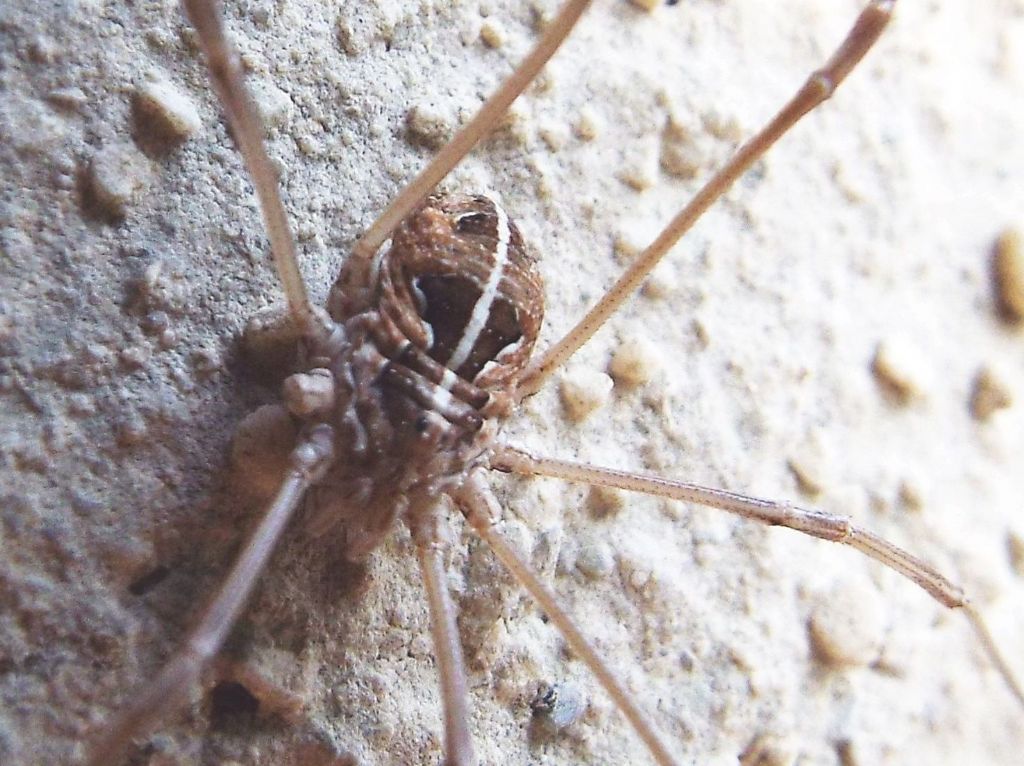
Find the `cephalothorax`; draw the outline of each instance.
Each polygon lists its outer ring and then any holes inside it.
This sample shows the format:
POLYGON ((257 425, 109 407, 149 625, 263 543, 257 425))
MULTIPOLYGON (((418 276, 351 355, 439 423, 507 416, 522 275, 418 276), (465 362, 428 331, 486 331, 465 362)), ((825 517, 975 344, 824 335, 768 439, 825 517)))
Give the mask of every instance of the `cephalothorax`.
POLYGON ((869 2, 837 50, 780 111, 717 172, 573 329, 536 360, 529 360, 543 314, 540 279, 521 236, 505 212, 488 196, 430 196, 438 182, 495 124, 560 43, 588 4, 585 0, 570 0, 548 26, 535 51, 421 174, 402 191, 356 245, 329 298, 327 313, 311 306, 296 265, 293 240, 240 67, 213 3, 185 0, 235 137, 254 181, 291 314, 303 342, 304 370, 286 381, 284 402, 300 426, 282 485, 221 588, 178 653, 92 745, 90 764, 111 764, 132 738, 148 730, 180 702, 222 645, 285 526, 305 494, 310 493, 316 527, 338 531, 345 554, 356 560, 373 548, 399 518, 410 526, 428 600, 444 710, 446 764, 465 766, 475 761, 468 723, 466 677, 440 550, 445 520, 437 507, 448 497, 560 631, 574 654, 588 665, 659 765, 678 764, 680 748, 667 745, 609 666, 600 657, 542 581, 493 527, 500 510, 481 473, 486 469, 547 476, 641 492, 718 508, 742 517, 848 545, 909 578, 946 607, 963 609, 991 660, 1021 704, 1024 694, 963 592, 932 567, 840 515, 674 480, 538 456, 499 441, 496 421, 538 388, 613 314, 675 242, 797 120, 827 99, 876 41, 890 19, 893 2, 869 2))
POLYGON ((326 337, 325 347, 306 349, 314 371, 296 375, 285 384, 286 402, 293 414, 311 425, 323 421, 334 427, 336 466, 312 489, 316 529, 323 532, 335 522, 342 524, 342 544, 349 558, 360 559, 375 546, 416 495, 434 499, 467 471, 491 445, 495 434, 494 417, 507 414, 516 387, 530 357, 542 321, 543 299, 541 280, 519 232, 504 210, 488 196, 451 195, 430 197, 399 225, 388 248, 355 278, 343 272, 331 295, 328 312, 337 325, 326 337))

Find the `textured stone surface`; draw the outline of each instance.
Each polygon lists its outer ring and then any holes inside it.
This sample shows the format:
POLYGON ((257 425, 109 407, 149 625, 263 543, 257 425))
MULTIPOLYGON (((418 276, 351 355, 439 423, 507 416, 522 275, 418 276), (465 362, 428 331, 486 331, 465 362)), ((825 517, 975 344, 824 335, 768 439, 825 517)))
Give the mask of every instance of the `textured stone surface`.
MULTIPOLYGON (((281 300, 251 192, 175 2, 39 4, 13 0, 0 13, 0 762, 19 765, 68 762, 78 739, 155 672, 224 572, 257 508, 229 461, 231 432, 249 411, 276 398, 277 377, 249 362, 241 340, 246 321, 281 300), (197 109, 202 127, 183 142, 160 142, 134 112, 134 89, 157 70, 197 109), (128 146, 147 162, 147 177, 113 218, 89 202, 90 161, 107 146, 128 146)), ((989 272, 992 242, 1024 214, 1018 169, 1024 166, 1024 13, 1018 1, 901 5, 894 26, 838 95, 746 177, 675 252, 660 279, 573 360, 583 369, 605 370, 621 338, 644 336, 665 355, 650 383, 614 389, 609 402, 579 425, 568 422, 553 383, 509 424, 510 437, 538 451, 802 500, 788 461, 807 444, 829 444, 829 479, 814 503, 855 516, 968 584, 1019 674, 1024 672, 1024 585, 1006 541, 1019 535, 1024 479, 1024 412, 1018 402, 983 424, 970 415, 972 381, 981 364, 998 359, 1007 387, 1024 391, 1024 337, 1000 319, 989 272), (905 337, 935 373, 923 403, 900 409, 881 393, 870 368, 879 341, 905 337), (919 508, 908 514, 904 487, 918 486, 919 508)), ((962 618, 946 614, 910 584, 845 550, 708 511, 628 496, 618 512, 597 515, 584 488, 495 477, 512 529, 687 763, 730 764, 770 740, 800 764, 1018 763, 1024 716, 983 659, 962 618), (881 645, 876 663, 827 668, 812 657, 807 621, 830 591, 854 587, 880 600, 881 645), (593 582, 569 565, 583 541, 604 539, 617 567, 593 582)), ((549 307, 542 345, 555 339, 623 266, 614 248, 624 233, 667 219, 732 145, 782 102, 848 29, 859 2, 681 3, 648 11, 604 0, 498 134, 446 182, 455 190, 495 188, 541 254, 549 307), (690 180, 662 167, 667 127, 700 128, 690 180)), ((409 130, 412 109, 464 121, 535 38, 537 20, 553 11, 553 1, 334 3, 260 0, 232 5, 228 22, 258 91, 308 282, 322 299, 349 245, 431 153, 409 130), (482 28, 501 29, 500 48, 481 40, 482 28)), ((426 614, 406 533, 400 531, 361 571, 343 566, 329 540, 309 541, 296 527, 272 564, 197 705, 166 723, 134 757, 137 764, 338 764, 331 751, 350 750, 362 764, 438 763, 440 730, 426 614)), ((469 657, 475 737, 483 764, 647 763, 637 739, 557 636, 473 538, 456 530, 449 565, 469 657), (588 709, 553 739, 530 739, 530 704, 541 685, 578 684, 588 709)))

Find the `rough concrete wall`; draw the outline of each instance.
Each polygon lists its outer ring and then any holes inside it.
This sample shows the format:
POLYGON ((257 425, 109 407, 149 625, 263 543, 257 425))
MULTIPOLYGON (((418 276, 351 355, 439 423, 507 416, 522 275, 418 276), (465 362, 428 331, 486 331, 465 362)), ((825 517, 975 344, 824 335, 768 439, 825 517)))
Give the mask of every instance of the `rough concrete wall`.
MULTIPOLYGON (((1023 673, 1024 354, 1020 329, 998 314, 990 277, 991 246, 1004 227, 1024 224, 1024 5, 1006 0, 966 4, 901 3, 891 30, 833 101, 797 129, 708 215, 634 301, 574 359, 565 379, 532 399, 508 427, 509 438, 546 453, 661 473, 841 511, 920 554, 969 587, 1019 673, 1023 673), (601 393, 612 357, 633 346, 647 381, 601 393), (970 404, 983 369, 1011 403, 982 420, 970 404), (598 392, 596 411, 574 422, 559 390, 598 392), (913 393, 905 402, 879 379, 887 375, 913 393)), ((250 492, 233 481, 228 456, 233 424, 275 395, 276 377, 245 361, 239 338, 247 318, 281 300, 250 189, 176 3, 14 2, 0 8, 0 758, 7 765, 69 762, 79 739, 158 668, 221 576, 257 508, 250 492)), ((1023 717, 965 625, 901 578, 846 550, 684 505, 496 477, 512 535, 551 581, 687 763, 730 764, 759 740, 771 764, 1017 763, 1023 717)), ((497 189, 541 255, 549 302, 543 344, 555 339, 721 159, 783 101, 846 31, 858 2, 682 3, 647 11, 603 0, 502 129, 449 179, 450 189, 497 189)), ((528 48, 553 2, 252 2, 229 7, 229 25, 259 92, 309 285, 322 298, 349 246, 452 126, 465 119, 528 48)), ((222 683, 135 751, 136 764, 335 763, 344 750, 366 764, 437 763, 440 725, 425 610, 406 534, 399 532, 360 573, 342 565, 329 540, 309 542, 296 530, 274 560, 213 677, 241 683, 261 704, 255 715, 222 683)), ((643 763, 648 757, 593 681, 469 534, 456 533, 449 564, 470 660, 474 731, 483 763, 643 763), (581 719, 552 739, 535 736, 528 702, 539 683, 574 684, 588 705, 581 719)))

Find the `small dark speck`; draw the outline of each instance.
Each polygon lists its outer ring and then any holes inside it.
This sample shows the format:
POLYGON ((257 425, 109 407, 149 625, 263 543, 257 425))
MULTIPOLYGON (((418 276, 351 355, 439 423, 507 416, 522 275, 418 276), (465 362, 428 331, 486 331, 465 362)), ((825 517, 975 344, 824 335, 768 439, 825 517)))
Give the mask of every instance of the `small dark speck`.
POLYGON ((170 571, 167 567, 160 565, 137 579, 128 585, 128 590, 132 595, 139 596, 143 595, 156 586, 166 578, 170 571))
POLYGON ((531 737, 536 741, 549 739, 568 728, 582 717, 587 707, 587 702, 580 687, 570 681, 553 684, 542 684, 530 704, 534 714, 531 729, 531 737))

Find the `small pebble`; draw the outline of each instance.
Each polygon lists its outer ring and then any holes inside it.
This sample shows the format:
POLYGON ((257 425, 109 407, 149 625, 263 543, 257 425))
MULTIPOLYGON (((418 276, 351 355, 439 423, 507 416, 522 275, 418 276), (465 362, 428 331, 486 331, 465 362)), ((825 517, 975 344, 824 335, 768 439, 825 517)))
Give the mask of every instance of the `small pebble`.
POLYGON ((498 24, 489 18, 482 25, 480 31, 480 37, 487 47, 494 49, 498 49, 502 47, 506 40, 506 34, 503 28, 498 24))
POLYGON ((609 365, 609 373, 617 384, 632 387, 642 385, 648 382, 654 374, 658 366, 658 354, 655 346, 644 338, 634 338, 623 342, 615 351, 609 365))
POLYGON ((689 180, 695 178, 701 170, 704 158, 703 154, 698 147, 692 144, 664 143, 660 161, 661 168, 669 175, 683 180, 689 180))
POLYGON ((789 458, 787 465, 794 476, 801 492, 812 497, 820 494, 823 490, 827 483, 826 472, 821 456, 814 454, 807 454, 806 452, 789 458))
POLYGON ((580 111, 574 127, 574 131, 578 138, 585 141, 590 141, 595 139, 600 133, 600 121, 594 110, 589 107, 584 106, 580 111))
POLYGON ((52 63, 59 57, 62 52, 61 48, 52 40, 44 36, 40 35, 33 39, 28 48, 28 54, 30 59, 34 62, 44 64, 52 63))
POLYGON ((532 127, 533 123, 532 113, 528 105, 517 102, 511 105, 502 119, 497 130, 507 133, 521 143, 525 143, 529 136, 529 131, 532 127))
POLYGON ((450 116, 442 112, 431 104, 419 104, 411 108, 407 114, 406 125, 409 138, 412 142, 434 150, 439 149, 445 145, 454 133, 454 126, 450 116))
POLYGON ((109 215, 120 218, 125 216, 130 206, 138 201, 149 183, 152 173, 149 161, 130 144, 117 143, 104 147, 94 155, 90 164, 90 185, 95 201, 103 211, 109 215))
POLYGON ((387 26, 382 18, 373 16, 365 10, 360 10, 362 6, 355 6, 352 11, 343 11, 337 22, 338 42, 345 53, 350 56, 358 56, 365 52, 374 42, 387 34, 387 26), (345 13, 352 13, 352 17, 348 18, 345 13))
POLYGON ((630 569, 628 573, 627 582, 630 588, 646 598, 650 598, 652 594, 655 583, 652 572, 648 569, 637 564, 637 562, 630 562, 630 569))
POLYGON ((290 95, 273 84, 256 82, 251 87, 255 104, 265 132, 281 127, 287 122, 293 107, 290 95))
POLYGON ((789 738, 769 733, 765 733, 758 736, 747 748, 740 757, 738 766, 794 766, 800 754, 797 743, 789 738))
POLYGON ((556 152, 562 149, 568 141, 568 132, 564 125, 557 124, 543 126, 538 131, 541 138, 552 152, 556 152))
POLYGON ((194 104, 190 98, 168 81, 161 79, 151 79, 143 82, 137 87, 135 97, 140 113, 152 123, 159 131, 176 140, 183 141, 198 132, 202 125, 200 116, 194 104))
POLYGON ((130 416, 119 423, 116 428, 116 436, 118 444, 124 447, 136 446, 145 440, 148 430, 146 422, 140 417, 136 416, 130 416))
POLYGON ((215 349, 206 347, 202 347, 194 351, 191 357, 192 365, 197 375, 202 378, 209 378, 216 374, 222 367, 223 363, 219 352, 215 349))
POLYGON ((297 137, 296 143, 301 152, 308 157, 316 157, 322 152, 322 145, 312 136, 308 134, 304 134, 297 137))
POLYGON ((626 494, 621 490, 611 487, 594 486, 588 496, 588 504, 591 511, 598 519, 614 515, 621 511, 626 505, 626 494))
POLYGON ((582 421, 609 401, 613 386, 613 381, 607 374, 581 368, 568 370, 563 376, 560 385, 560 395, 562 403, 570 419, 576 422, 582 421))
POLYGON ((622 225, 615 235, 613 245, 616 256, 620 262, 625 263, 633 260, 647 248, 655 239, 659 231, 659 227, 651 222, 643 219, 630 219, 622 225))
MULTIPOLYGON (((4 148, 27 154, 37 154, 45 156, 45 162, 49 165, 52 156, 66 153, 69 149, 67 134, 73 123, 39 98, 19 98, 12 92, 4 91, 5 102, 2 108, 5 116, 3 143, 4 148)), ((6 88, 5 78, 10 76, 0 69, 0 89, 6 88)))
POLYGON ((695 130, 678 118, 672 118, 663 132, 661 142, 660 167, 669 175, 685 180, 693 179, 704 166, 706 154, 702 149, 695 130))
POLYGON ((973 382, 970 409, 973 416, 976 420, 983 421, 989 420, 993 414, 999 410, 1009 408, 1013 403, 1012 394, 1002 378, 988 366, 983 366, 976 375, 973 382))
POLYGON ((715 138, 732 143, 738 143, 743 137, 742 128, 735 117, 728 117, 713 109, 702 114, 702 123, 705 129, 715 138))
POLYGON ((678 288, 678 281, 675 266, 666 260, 657 265, 644 282, 641 291, 645 297, 655 300, 662 300, 673 294, 678 288))
POLYGON ((837 584, 830 593, 822 593, 811 613, 808 627, 812 645, 817 658, 826 664, 834 666, 866 666, 876 660, 880 654, 885 630, 883 609, 878 594, 865 583, 846 582, 837 584))
POLYGON ((551 92, 555 87, 557 83, 557 79, 550 69, 542 69, 531 86, 534 93, 539 94, 551 92))
POLYGON ((145 31, 145 38, 148 44, 156 50, 167 50, 172 48, 175 44, 178 38, 167 30, 157 29, 153 28, 145 31))
POLYGON ((608 543, 600 540, 584 542, 580 549, 576 561, 576 567, 587 579, 598 580, 606 578, 615 570, 615 558, 612 549, 608 543))
POLYGON ((924 491, 920 483, 914 479, 906 477, 901 480, 898 489, 898 493, 899 499, 908 510, 919 511, 925 506, 925 498, 924 491))
POLYGON ((409 645, 408 650, 410 657, 421 659, 429 657, 433 657, 433 645, 430 636, 421 632, 413 637, 409 645))
POLYGON ((1015 228, 1008 228, 1000 234, 993 249, 992 265, 994 282, 1000 309, 1007 318, 1015 322, 1024 321, 1024 249, 1021 232, 1015 228))
POLYGON ((136 593, 144 592, 135 582, 149 573, 153 573, 156 563, 156 553, 152 543, 126 536, 125 537, 115 536, 103 548, 103 562, 115 581, 122 587, 131 587, 131 592, 136 593))
POLYGON ((149 355, 147 350, 139 346, 130 346, 121 350, 118 354, 118 359, 122 368, 128 371, 134 371, 142 369, 148 361, 149 355))
POLYGON ((638 157, 630 161, 627 161, 618 174, 618 178, 633 190, 639 192, 653 187, 657 180, 656 161, 647 157, 638 157))
POLYGON ((83 108, 89 99, 82 89, 76 86, 53 89, 47 95, 47 100, 52 104, 62 109, 70 111, 77 111, 83 108))
POLYGON ((141 324, 144 331, 150 335, 158 335, 168 329, 170 324, 170 318, 166 311, 159 310, 155 310, 147 313, 143 318, 141 324))
POLYGON ((160 332, 157 336, 157 342, 161 349, 168 350, 174 347, 178 342, 178 333, 172 328, 168 327, 160 332))
POLYGON ((1024 534, 1012 530, 1008 532, 1007 545, 1011 565, 1015 573, 1020 576, 1024 577, 1024 534))
POLYGON ((872 361, 872 370, 879 383, 899 404, 904 405, 923 398, 927 387, 925 382, 929 377, 926 371, 926 365, 917 348, 899 339, 886 339, 879 343, 872 361))
POLYGON ((79 417, 89 416, 95 414, 96 410, 95 402, 92 396, 88 394, 75 392, 68 395, 68 411, 72 416, 79 417))

